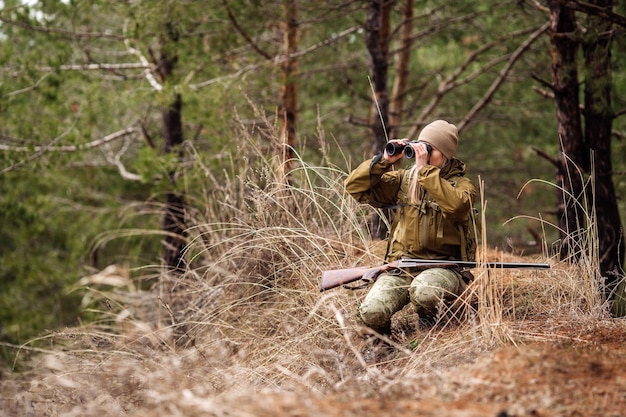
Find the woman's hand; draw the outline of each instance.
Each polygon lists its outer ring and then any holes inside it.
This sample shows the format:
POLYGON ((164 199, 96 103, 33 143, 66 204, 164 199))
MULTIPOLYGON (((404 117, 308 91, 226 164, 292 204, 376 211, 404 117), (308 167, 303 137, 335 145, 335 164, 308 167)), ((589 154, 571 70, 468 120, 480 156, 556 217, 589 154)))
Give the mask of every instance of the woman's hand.
POLYGON ((430 155, 426 143, 422 142, 410 142, 409 144, 414 151, 415 155, 415 165, 417 170, 421 169, 421 168, 429 163, 430 155))
MULTIPOLYGON (((397 152, 393 155, 389 155, 386 149, 385 150, 383 154, 383 158, 387 161, 392 164, 404 157, 404 151, 400 152, 397 152)), ((395 143, 401 145, 403 149, 404 147, 408 142, 408 139, 404 138, 402 139, 393 139, 389 140, 389 143, 395 143)))

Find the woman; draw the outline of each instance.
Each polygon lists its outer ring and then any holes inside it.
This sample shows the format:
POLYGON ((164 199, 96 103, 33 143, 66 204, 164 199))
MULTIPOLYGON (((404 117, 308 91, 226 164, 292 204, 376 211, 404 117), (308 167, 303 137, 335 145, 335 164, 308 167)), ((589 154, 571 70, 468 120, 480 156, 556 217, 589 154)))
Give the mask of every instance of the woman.
MULTIPOLYGON (((391 140, 403 150, 390 154, 388 145, 384 153, 362 163, 350 174, 345 183, 346 189, 356 200, 380 208, 394 208, 393 221, 389 234, 385 260, 389 262, 402 258, 473 260, 466 250, 465 236, 476 195, 476 188, 471 180, 465 176, 465 164, 454 157, 458 143, 458 130, 454 125, 442 120, 437 120, 424 127, 416 141, 410 142, 405 139, 391 140), (414 154, 415 160, 412 168, 394 170, 393 165, 406 153, 407 145, 414 154)), ((391 317, 409 302, 413 303, 421 319, 430 320, 436 317, 439 307, 451 302, 463 292, 468 284, 459 270, 432 268, 422 271, 392 269, 381 274, 377 279, 359 307, 359 315, 364 324, 384 335, 390 333, 391 317)))

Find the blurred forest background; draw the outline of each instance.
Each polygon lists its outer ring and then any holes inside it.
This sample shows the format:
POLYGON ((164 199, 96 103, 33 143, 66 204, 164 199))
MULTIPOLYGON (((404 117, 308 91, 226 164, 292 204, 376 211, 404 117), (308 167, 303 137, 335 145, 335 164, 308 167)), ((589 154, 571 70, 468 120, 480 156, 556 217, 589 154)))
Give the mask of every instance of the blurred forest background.
MULTIPOLYGON (((592 17, 606 23, 612 41, 605 55, 610 57, 611 148, 598 149, 586 143, 586 151, 597 150, 596 159, 610 159, 616 197, 626 192, 625 168, 626 44, 623 32, 623 5, 601 2, 459 0, 454 2, 347 0, 304 2, 292 1, 214 0, 193 1, 3 0, 0 21, 0 341, 16 346, 40 334, 92 318, 74 284, 108 267, 124 269, 136 286, 152 289, 161 274, 193 267, 194 253, 187 248, 197 226, 232 222, 230 207, 244 205, 247 197, 263 184, 266 163, 283 173, 286 180, 298 185, 301 166, 325 166, 341 175, 380 148, 380 125, 390 137, 409 137, 430 121, 441 118, 457 124, 462 129, 458 157, 468 164, 470 177, 484 184, 487 244, 518 253, 546 252, 558 245, 559 191, 554 160, 560 159, 561 144, 553 81, 554 40, 548 24, 552 12, 567 5, 576 18, 578 35, 589 35, 592 17), (254 186, 239 188, 248 178, 254 178, 254 186)), ((580 65, 580 90, 597 76, 580 65)), ((619 213, 624 218, 625 202, 617 198, 619 213)), ((331 220, 319 229, 334 227, 331 220)))

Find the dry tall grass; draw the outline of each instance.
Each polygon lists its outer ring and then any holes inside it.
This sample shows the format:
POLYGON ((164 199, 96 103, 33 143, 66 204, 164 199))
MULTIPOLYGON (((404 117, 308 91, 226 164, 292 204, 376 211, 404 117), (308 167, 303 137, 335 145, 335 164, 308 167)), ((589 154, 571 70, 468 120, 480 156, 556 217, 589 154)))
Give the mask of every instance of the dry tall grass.
MULTIPOLYGON (((38 350, 23 373, 4 375, 1 415, 118 416, 124 415, 197 416, 251 415, 249 402, 263 402, 277 393, 296 402, 321 395, 355 399, 400 395, 404 398, 423 399, 429 392, 414 388, 427 379, 429 388, 453 395, 440 375, 502 346, 555 338, 550 323, 558 318, 585 323, 605 319, 605 309, 598 301, 595 277, 588 269, 554 263, 552 271, 475 269, 476 281, 469 287, 462 319, 445 316, 434 328, 420 328, 410 306, 394 319, 396 353, 379 363, 366 358, 361 329, 354 319, 355 309, 364 292, 339 289, 319 294, 319 280, 322 270, 381 262, 379 244, 370 240, 366 219, 369 209, 361 207, 343 193, 344 172, 334 167, 311 166, 302 160, 294 161, 293 170, 285 174, 277 173, 275 161, 265 162, 266 146, 277 138, 273 130, 250 132, 242 128, 240 143, 248 144, 232 163, 240 173, 219 180, 206 168, 207 181, 203 212, 194 213, 193 238, 187 249, 189 265, 183 274, 159 273, 158 284, 150 292, 133 285, 133 279, 155 272, 114 269, 83 279, 88 307, 99 311, 101 319, 95 323, 46 335, 50 348, 38 350)), ((494 251, 484 242, 479 251, 480 260, 517 261, 512 255, 494 251)), ((322 149, 333 149, 320 137, 322 149)), ((545 256, 523 261, 547 261, 545 256)), ((482 227, 487 224, 483 209, 482 227)))

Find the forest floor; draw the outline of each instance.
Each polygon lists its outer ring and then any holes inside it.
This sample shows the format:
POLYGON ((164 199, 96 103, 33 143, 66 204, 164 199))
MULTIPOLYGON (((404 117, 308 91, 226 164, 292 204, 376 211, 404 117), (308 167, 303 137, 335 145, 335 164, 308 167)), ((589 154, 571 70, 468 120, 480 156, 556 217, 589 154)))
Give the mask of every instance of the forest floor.
MULTIPOLYGON (((0 416, 150 416, 154 415, 181 416, 335 417, 388 416, 487 417, 626 416, 626 326, 622 320, 607 320, 579 325, 570 321, 548 320, 534 323, 524 322, 524 331, 552 335, 548 340, 516 345, 508 345, 466 359, 452 357, 450 365, 426 365, 423 373, 407 376, 402 383, 397 375, 408 369, 401 363, 408 358, 389 353, 367 360, 367 370, 360 382, 368 386, 368 379, 378 379, 376 391, 366 386, 361 391, 358 381, 349 382, 327 394, 302 386, 298 389, 280 390, 259 390, 240 385, 218 395, 202 396, 194 393, 181 378, 181 390, 176 389, 176 380, 161 382, 158 377, 146 382, 159 398, 146 401, 146 391, 136 382, 134 388, 119 388, 119 378, 128 373, 126 367, 120 366, 119 375, 110 375, 110 386, 104 385, 109 392, 100 392, 100 397, 86 398, 90 390, 77 384, 58 367, 48 365, 41 374, 37 370, 2 380, 0 416), (50 368, 58 381, 51 383, 50 368)), ((195 377, 196 384, 207 383, 195 377)), ((443 333, 455 330, 446 328, 443 333)), ((136 377, 142 379, 140 371, 136 377)))
MULTIPOLYGON (((594 304, 594 295, 578 270, 556 265, 549 271, 509 271, 481 275, 470 288, 483 301, 475 316, 430 327, 420 325, 410 306, 394 317, 392 347, 371 342, 371 335, 354 321, 354 310, 364 292, 336 290, 320 296, 316 281, 293 280, 267 292, 250 295, 247 284, 228 285, 228 291, 216 292, 216 286, 201 279, 198 287, 178 288, 176 306, 166 305, 151 292, 124 293, 124 305, 98 325, 56 331, 37 345, 19 347, 19 369, 4 369, 0 375, 0 417, 60 416, 65 417, 148 417, 347 417, 380 416, 407 417, 626 417, 626 320, 609 318, 604 306, 594 304), (177 327, 155 316, 160 307, 163 318, 175 311, 184 311, 188 321, 177 327)), ((110 291, 107 301, 120 294, 110 291)))
MULTIPOLYGON (((552 333, 555 338, 548 341, 515 346, 507 346, 477 358, 469 363, 431 372, 410 382, 410 386, 379 395, 366 394, 364 399, 353 389, 329 396, 308 395, 301 392, 250 396, 246 395, 224 398, 220 408, 233 410, 233 415, 267 417, 273 416, 328 417, 390 416, 399 417, 419 416, 430 417, 492 417, 534 416, 538 417, 577 416, 626 417, 626 326, 621 320, 590 326, 581 326, 575 323, 550 323, 552 333), (416 400, 414 394, 404 395, 406 390, 420 392, 416 400)), ((393 368, 393 360, 376 366, 393 368)), ((531 327, 526 330, 541 332, 546 330, 531 327)))

